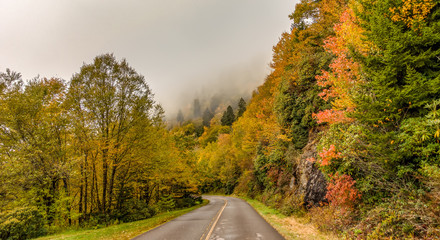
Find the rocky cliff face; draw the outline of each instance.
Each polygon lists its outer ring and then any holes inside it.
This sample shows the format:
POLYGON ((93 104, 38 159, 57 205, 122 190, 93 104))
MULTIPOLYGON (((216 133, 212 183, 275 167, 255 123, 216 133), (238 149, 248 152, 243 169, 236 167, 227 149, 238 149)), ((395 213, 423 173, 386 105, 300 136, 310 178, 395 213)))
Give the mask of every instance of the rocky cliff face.
MULTIPOLYGON (((301 154, 294 159, 295 167, 293 176, 290 185, 290 189, 296 189, 295 194, 301 196, 303 200, 305 206, 316 205, 325 200, 326 190, 327 186, 327 182, 322 172, 310 161, 306 159, 311 158, 317 159, 317 152, 316 147, 317 141, 316 137, 311 137, 311 139, 303 150, 301 154)), ((316 135, 312 133, 311 135, 316 135)))

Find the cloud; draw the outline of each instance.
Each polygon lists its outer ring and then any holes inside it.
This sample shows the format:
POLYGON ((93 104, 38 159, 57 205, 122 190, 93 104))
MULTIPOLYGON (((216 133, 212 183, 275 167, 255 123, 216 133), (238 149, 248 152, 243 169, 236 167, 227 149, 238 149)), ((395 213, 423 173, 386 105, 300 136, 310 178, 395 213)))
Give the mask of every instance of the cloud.
POLYGON ((272 48, 283 31, 287 31, 290 26, 288 16, 292 11, 296 1, 286 0, 269 1, 265 0, 144 0, 77 0, 73 1, 59 0, 1 0, 0 5, 0 71, 9 68, 21 72, 25 80, 38 75, 46 77, 59 77, 69 80, 74 73, 78 72, 83 62, 90 63, 96 55, 111 52, 118 58, 125 58, 141 74, 145 76, 158 101, 164 104, 166 112, 173 112, 181 106, 183 99, 212 94, 217 91, 230 92, 235 89, 254 88, 263 81, 271 58, 272 48))

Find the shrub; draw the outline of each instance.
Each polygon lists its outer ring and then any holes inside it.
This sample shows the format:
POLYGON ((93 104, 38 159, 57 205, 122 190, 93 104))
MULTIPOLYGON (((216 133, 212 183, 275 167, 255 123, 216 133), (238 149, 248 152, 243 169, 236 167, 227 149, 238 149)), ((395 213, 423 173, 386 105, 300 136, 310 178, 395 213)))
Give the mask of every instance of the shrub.
POLYGON ((330 181, 328 182, 326 198, 330 203, 331 205, 343 208, 352 208, 355 201, 359 199, 361 195, 355 187, 356 181, 352 179, 352 177, 344 174, 340 175, 337 173, 330 176, 330 181))
POLYGON ((122 205, 121 209, 118 210, 116 218, 121 221, 126 222, 130 222, 144 219, 149 218, 155 215, 156 213, 155 209, 143 201, 136 199, 131 199, 127 201, 122 205))
POLYGON ((0 214, 0 238, 5 240, 26 239, 38 237, 46 234, 45 221, 43 215, 39 212, 37 208, 29 207, 25 207, 21 208, 16 208, 10 211, 0 214))
POLYGON ((160 200, 157 204, 157 208, 158 207, 160 211, 169 211, 175 208, 176 206, 175 200, 171 197, 173 196, 167 195, 169 196, 162 196, 160 200))
POLYGON ((188 197, 181 197, 183 198, 176 199, 175 202, 175 208, 187 208, 196 205, 196 198, 188 197))

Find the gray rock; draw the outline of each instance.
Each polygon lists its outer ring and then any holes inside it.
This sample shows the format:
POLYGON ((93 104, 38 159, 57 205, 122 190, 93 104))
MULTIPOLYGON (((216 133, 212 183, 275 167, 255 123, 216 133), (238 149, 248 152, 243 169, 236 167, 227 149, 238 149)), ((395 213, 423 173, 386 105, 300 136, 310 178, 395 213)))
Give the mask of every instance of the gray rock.
POLYGON ((289 186, 291 190, 295 189, 295 195, 303 197, 303 202, 305 206, 317 205, 322 202, 325 201, 325 197, 327 189, 327 182, 323 174, 316 164, 306 159, 312 158, 317 159, 317 151, 316 149, 317 139, 313 138, 302 150, 300 154, 296 158, 291 160, 295 163, 294 175, 291 179, 290 186, 289 186))

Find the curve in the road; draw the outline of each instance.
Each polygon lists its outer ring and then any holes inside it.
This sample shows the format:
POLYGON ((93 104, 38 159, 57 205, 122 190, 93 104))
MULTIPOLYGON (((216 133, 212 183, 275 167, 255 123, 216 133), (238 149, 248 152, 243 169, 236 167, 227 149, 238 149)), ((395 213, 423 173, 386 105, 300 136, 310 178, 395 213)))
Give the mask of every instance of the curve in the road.
POLYGON ((271 226, 248 204, 243 200, 231 197, 209 196, 204 196, 204 198, 210 200, 209 204, 177 218, 145 233, 135 238, 135 240, 236 240, 244 240, 248 239, 265 240, 272 240, 285 239, 271 226))

